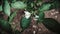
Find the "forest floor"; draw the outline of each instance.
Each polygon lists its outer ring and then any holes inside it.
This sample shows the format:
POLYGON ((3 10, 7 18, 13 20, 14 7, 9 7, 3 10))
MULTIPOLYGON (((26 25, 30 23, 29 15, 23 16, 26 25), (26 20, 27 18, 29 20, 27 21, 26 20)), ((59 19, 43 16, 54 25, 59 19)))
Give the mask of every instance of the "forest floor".
MULTIPOLYGON (((39 22, 37 26, 36 23, 32 18, 32 20, 30 26, 31 27, 29 27, 21 33, 24 34, 57 34, 47 29, 43 24, 44 23, 40 23, 39 25, 39 22)), ((60 15, 59 11, 58 11, 54 9, 50 10, 46 12, 44 12, 45 14, 45 18, 53 18, 57 20, 59 23, 60 19, 60 18, 59 14, 60 15)), ((14 19, 12 23, 12 28, 14 29, 15 28, 17 30, 21 31, 22 30, 20 26, 20 20, 22 15, 21 10, 17 12, 17 15, 14 19)), ((8 18, 6 17, 8 16, 4 16, 4 19, 8 18)))

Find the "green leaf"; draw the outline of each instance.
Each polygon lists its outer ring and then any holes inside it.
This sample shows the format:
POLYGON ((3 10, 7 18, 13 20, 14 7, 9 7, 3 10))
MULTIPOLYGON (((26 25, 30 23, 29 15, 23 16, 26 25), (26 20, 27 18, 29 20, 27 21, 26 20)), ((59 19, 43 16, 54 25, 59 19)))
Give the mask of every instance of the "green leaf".
POLYGON ((2 5, 0 5, 0 11, 2 11, 2 5))
POLYGON ((16 1, 15 3, 11 3, 11 7, 17 9, 25 9, 26 8, 26 4, 20 1, 16 1))
POLYGON ((12 13, 10 17, 9 15, 9 20, 8 18, 10 24, 14 18, 17 14, 17 11, 16 11, 12 13))
POLYGON ((51 5, 52 4, 45 4, 41 5, 41 7, 39 9, 39 11, 46 11, 50 9, 51 5))
POLYGON ((10 32, 12 31, 11 26, 6 20, 0 18, 0 25, 1 29, 5 31, 10 32))
POLYGON ((24 17, 23 17, 20 22, 22 23, 20 23, 22 30, 23 30, 29 27, 31 20, 32 19, 27 19, 24 17))
POLYGON ((60 4, 59 0, 57 0, 53 2, 52 7, 53 8, 57 9, 60 8, 60 4))
POLYGON ((39 22, 42 22, 44 19, 45 14, 42 12, 40 13, 39 14, 39 20, 38 18, 39 22))
POLYGON ((21 34, 21 32, 17 30, 16 29, 15 34, 21 34))
POLYGON ((16 0, 11 0, 12 2, 16 2, 16 0))
POLYGON ((43 22, 42 23, 49 29, 54 32, 59 32, 60 34, 60 23, 55 20, 56 19, 49 18, 45 18, 43 22))
POLYGON ((5 0, 4 5, 4 13, 8 16, 10 16, 10 6, 7 0, 6 2, 5 0))

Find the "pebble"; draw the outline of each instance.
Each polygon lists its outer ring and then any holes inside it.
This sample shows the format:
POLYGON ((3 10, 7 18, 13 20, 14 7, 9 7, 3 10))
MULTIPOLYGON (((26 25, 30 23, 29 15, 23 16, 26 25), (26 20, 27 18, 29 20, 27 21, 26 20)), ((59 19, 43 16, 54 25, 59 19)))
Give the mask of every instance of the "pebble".
POLYGON ((34 25, 33 24, 33 28, 36 28, 38 26, 34 25))
POLYGON ((35 32, 37 31, 33 31, 33 34, 37 33, 35 32))
POLYGON ((57 18, 57 16, 54 17, 57 18))
POLYGON ((41 31, 41 29, 37 29, 40 31, 41 31))

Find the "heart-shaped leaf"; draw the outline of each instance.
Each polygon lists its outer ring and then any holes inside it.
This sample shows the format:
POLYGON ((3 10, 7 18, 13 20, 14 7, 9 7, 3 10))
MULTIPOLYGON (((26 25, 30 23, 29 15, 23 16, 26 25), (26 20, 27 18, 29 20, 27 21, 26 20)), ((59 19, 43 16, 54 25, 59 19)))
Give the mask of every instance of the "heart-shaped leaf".
POLYGON ((2 5, 0 5, 0 11, 2 11, 2 5))
POLYGON ((7 0, 5 1, 4 2, 4 6, 3 10, 4 8, 4 13, 8 16, 10 16, 10 12, 11 14, 10 10, 10 6, 7 0))
POLYGON ((26 4, 20 1, 16 1, 15 3, 11 3, 11 7, 17 9, 25 9, 26 8, 26 4))
POLYGON ((38 18, 39 22, 42 22, 44 19, 45 14, 42 12, 40 12, 39 15, 39 20, 38 18))
POLYGON ((45 18, 43 22, 44 25, 49 29, 54 32, 56 32, 60 33, 60 23, 58 23, 55 19, 49 18, 45 18))
POLYGON ((29 27, 31 20, 32 19, 26 19, 24 16, 21 20, 21 23, 20 23, 22 30, 23 30, 29 27))
POLYGON ((9 15, 9 20, 8 18, 10 24, 14 18, 17 14, 17 11, 16 11, 12 13, 10 17, 9 15))
POLYGON ((54 1, 51 8, 55 8, 56 9, 60 8, 60 4, 59 0, 55 0, 57 1, 54 1))
POLYGON ((11 0, 12 2, 16 2, 16 0, 11 0))
POLYGON ((52 4, 42 4, 40 8, 39 7, 39 11, 45 11, 50 9, 51 5, 52 4))
POLYGON ((16 29, 15 34, 21 34, 21 32, 17 30, 16 29))
POLYGON ((11 25, 5 20, 0 18, 0 25, 1 29, 5 30, 3 31, 11 32, 12 33, 11 25))

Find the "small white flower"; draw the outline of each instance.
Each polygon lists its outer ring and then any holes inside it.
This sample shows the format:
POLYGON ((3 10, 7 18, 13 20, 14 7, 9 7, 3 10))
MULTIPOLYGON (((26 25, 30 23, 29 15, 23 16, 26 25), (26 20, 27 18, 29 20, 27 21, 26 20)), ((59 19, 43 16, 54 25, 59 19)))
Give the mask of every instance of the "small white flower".
POLYGON ((39 16, 37 15, 35 15, 35 18, 39 18, 39 16))
POLYGON ((30 12, 26 11, 24 11, 25 15, 26 20, 27 19, 30 18, 31 14, 30 12))
POLYGON ((39 16, 37 15, 35 15, 34 20, 38 20, 39 16))

